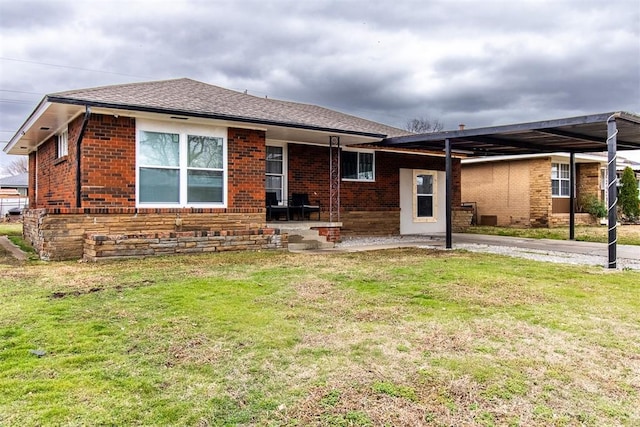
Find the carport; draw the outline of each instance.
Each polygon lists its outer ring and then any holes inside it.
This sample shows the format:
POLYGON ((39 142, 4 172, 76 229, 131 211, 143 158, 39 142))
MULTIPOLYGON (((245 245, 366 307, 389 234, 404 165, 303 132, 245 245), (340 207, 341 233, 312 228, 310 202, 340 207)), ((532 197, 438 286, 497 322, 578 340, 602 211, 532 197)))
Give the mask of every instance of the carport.
POLYGON ((452 154, 471 157, 484 156, 566 152, 570 154, 570 240, 575 240, 575 153, 598 152, 608 151, 608 174, 608 268, 616 268, 617 260, 616 249, 617 245, 616 214, 617 201, 616 176, 617 150, 640 150, 640 115, 621 111, 568 118, 500 126, 450 131, 388 138, 380 142, 383 146, 399 148, 415 148, 434 151, 445 151, 446 159, 446 248, 452 248, 452 154))

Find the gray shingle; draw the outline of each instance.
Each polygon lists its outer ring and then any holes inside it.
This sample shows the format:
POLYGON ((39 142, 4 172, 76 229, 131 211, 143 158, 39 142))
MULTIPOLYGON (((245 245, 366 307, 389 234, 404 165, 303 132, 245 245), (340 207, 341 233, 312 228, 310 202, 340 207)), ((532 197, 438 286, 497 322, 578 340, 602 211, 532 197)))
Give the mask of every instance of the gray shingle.
POLYGON ((108 104, 121 108, 134 107, 143 109, 164 110, 168 112, 189 115, 222 116, 247 121, 264 122, 296 127, 307 127, 388 136, 407 135, 407 131, 314 105, 258 97, 185 78, 179 79, 118 85, 67 91, 48 95, 51 100, 67 100, 101 104, 108 104))

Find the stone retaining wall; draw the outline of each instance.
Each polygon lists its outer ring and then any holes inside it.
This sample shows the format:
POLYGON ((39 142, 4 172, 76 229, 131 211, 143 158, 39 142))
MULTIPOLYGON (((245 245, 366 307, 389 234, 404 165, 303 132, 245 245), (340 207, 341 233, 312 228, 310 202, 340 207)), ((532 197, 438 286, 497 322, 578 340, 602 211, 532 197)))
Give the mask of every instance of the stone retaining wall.
POLYGON ((130 235, 114 235, 88 234, 84 236, 84 260, 91 261, 164 255, 203 253, 271 249, 285 249, 287 245, 287 236, 279 234, 278 230, 272 229, 260 229, 258 230, 210 232, 205 231, 138 234, 130 235))
POLYGON ((265 229, 264 214, 261 209, 228 210, 206 210, 202 209, 192 210, 187 209, 163 210, 116 208, 103 209, 94 208, 90 209, 30 209, 25 212, 23 233, 26 240, 35 248, 42 260, 63 260, 83 258, 85 235, 123 236, 144 235, 151 233, 171 233, 198 232, 216 233, 220 236, 234 236, 243 233, 257 234, 265 229))

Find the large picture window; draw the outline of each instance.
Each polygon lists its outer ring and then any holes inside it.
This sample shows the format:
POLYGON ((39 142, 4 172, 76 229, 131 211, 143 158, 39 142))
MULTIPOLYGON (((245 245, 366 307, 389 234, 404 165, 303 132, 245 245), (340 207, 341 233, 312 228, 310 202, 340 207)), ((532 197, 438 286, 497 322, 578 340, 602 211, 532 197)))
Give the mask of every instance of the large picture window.
POLYGON ((569 197, 570 193, 570 171, 569 164, 557 163, 552 163, 551 179, 552 191, 552 196, 557 197, 569 197))
POLYGON ((375 179, 374 168, 374 152, 346 151, 343 150, 341 154, 341 171, 342 179, 351 180, 373 181, 375 179))
POLYGON ((169 125, 143 123, 138 125, 137 175, 138 204, 149 206, 213 206, 220 207, 225 205, 225 152, 224 138, 219 130, 220 136, 215 135, 210 129, 197 127, 185 129, 164 131, 162 127, 169 128, 169 125))

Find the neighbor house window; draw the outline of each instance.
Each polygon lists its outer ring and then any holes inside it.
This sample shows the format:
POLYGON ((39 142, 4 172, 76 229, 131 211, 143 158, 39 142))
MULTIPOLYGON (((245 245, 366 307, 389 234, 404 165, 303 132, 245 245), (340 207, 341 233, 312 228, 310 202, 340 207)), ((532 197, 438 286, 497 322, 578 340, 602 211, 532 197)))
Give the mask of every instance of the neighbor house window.
POLYGON ((552 163, 551 179, 552 189, 552 196, 559 197, 568 197, 570 192, 570 173, 569 164, 557 163, 552 163))
POLYGON ((343 150, 341 154, 341 171, 342 179, 353 180, 374 181, 374 152, 352 151, 345 151, 343 150))
POLYGON ((58 134, 57 137, 57 144, 56 153, 58 158, 63 157, 68 155, 68 131, 66 128, 65 130, 58 134))
POLYGON ((163 131, 161 125, 148 125, 140 124, 138 134, 137 166, 138 180, 138 204, 150 206, 223 206, 225 202, 225 150, 224 137, 213 135, 211 130, 198 127, 174 131, 163 131))
POLYGON ((437 203, 436 191, 437 187, 437 173, 433 171, 414 171, 413 206, 413 214, 415 222, 427 222, 436 221, 437 203))

